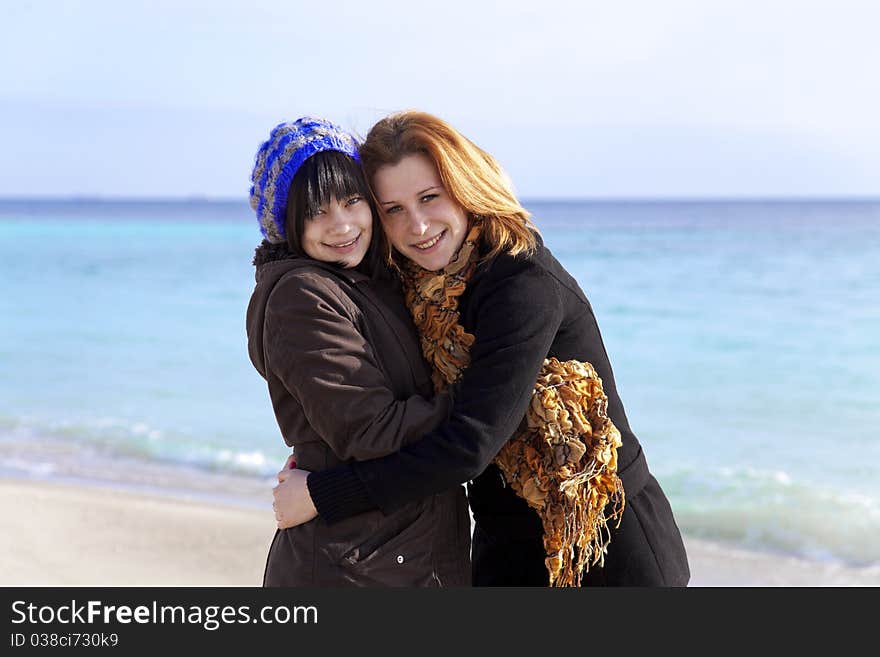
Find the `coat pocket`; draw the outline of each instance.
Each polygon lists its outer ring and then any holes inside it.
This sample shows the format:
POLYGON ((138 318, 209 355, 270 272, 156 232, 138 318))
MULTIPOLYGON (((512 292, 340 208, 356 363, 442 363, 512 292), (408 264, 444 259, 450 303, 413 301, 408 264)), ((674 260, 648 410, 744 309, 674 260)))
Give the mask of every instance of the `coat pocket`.
POLYGON ((351 582, 362 586, 433 587, 439 586, 439 580, 435 571, 433 549, 435 525, 433 510, 435 503, 432 497, 414 507, 408 507, 386 519, 367 540, 353 547, 341 556, 339 566, 347 572, 351 582))

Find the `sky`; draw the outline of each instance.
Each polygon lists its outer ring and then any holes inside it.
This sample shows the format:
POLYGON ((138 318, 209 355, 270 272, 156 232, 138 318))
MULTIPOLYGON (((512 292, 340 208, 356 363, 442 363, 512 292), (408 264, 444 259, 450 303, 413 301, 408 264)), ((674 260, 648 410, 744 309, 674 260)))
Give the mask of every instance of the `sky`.
POLYGON ((167 1, 38 0, 4 4, 0 39, 0 197, 181 197, 246 199, 255 150, 276 123, 306 115, 324 116, 363 136, 375 120, 393 111, 414 107, 441 116, 501 161, 521 198, 597 198, 880 197, 880 38, 880 3, 873 0, 663 0, 484 2, 476 0, 419 3, 412 0, 167 1))

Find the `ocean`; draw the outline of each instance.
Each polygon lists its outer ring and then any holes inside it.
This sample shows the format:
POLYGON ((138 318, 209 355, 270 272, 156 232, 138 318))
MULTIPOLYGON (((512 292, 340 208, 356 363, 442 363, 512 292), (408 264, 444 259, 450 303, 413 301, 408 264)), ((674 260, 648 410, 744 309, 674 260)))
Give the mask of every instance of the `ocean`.
MULTIPOLYGON (((729 546, 852 566, 880 567, 880 202, 876 201, 525 201, 548 246, 582 286, 593 304, 631 426, 642 443, 651 469, 667 493, 683 534, 729 546)), ((198 489, 203 496, 225 498, 266 490, 288 453, 273 417, 266 387, 247 357, 244 317, 253 282, 252 254, 261 236, 245 202, 63 201, 5 200, 0 209, 0 476, 104 481, 166 489, 198 489)))

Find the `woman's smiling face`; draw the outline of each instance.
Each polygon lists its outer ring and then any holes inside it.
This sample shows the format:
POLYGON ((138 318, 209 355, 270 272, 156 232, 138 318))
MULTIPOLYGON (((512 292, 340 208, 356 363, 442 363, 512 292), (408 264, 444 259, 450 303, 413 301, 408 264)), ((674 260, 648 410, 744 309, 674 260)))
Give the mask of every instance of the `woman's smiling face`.
POLYGON ((391 244, 403 255, 425 269, 435 271, 445 267, 460 248, 467 234, 468 226, 467 213, 448 193, 432 160, 425 154, 413 154, 406 156, 397 163, 380 167, 373 176, 372 185, 381 210, 383 228, 391 244))

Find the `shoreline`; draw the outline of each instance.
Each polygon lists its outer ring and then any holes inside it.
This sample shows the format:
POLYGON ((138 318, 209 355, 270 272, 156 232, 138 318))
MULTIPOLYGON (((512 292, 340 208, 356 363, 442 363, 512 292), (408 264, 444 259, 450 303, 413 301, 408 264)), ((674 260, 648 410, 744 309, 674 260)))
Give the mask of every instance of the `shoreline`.
MULTIPOLYGON (((51 481, 43 479, 0 476, 0 512, 6 520, 6 530, 0 538, 0 586, 249 586, 260 587, 265 558, 276 528, 271 506, 271 483, 266 481, 266 497, 251 495, 221 500, 202 491, 139 486, 99 481, 51 481)), ((684 536, 692 571, 690 587, 821 587, 880 586, 880 568, 862 569, 728 547, 715 542, 684 536)))

